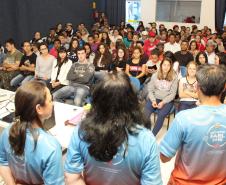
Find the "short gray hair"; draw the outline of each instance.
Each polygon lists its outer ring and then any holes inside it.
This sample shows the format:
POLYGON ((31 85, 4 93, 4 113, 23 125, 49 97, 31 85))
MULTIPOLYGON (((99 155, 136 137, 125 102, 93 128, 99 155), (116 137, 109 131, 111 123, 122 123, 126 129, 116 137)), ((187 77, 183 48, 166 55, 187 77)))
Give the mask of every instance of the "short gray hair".
POLYGON ((206 64, 204 65, 200 65, 198 68, 196 75, 197 81, 200 88, 203 94, 207 96, 219 96, 223 91, 225 87, 226 81, 226 68, 222 65, 212 65, 206 64))

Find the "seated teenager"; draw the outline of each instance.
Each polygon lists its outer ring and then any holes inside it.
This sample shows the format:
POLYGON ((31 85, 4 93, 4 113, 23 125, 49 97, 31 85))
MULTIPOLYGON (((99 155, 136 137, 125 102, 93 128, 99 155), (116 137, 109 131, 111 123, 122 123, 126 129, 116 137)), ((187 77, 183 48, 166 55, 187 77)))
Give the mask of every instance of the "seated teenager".
POLYGON ((66 48, 62 47, 60 47, 58 51, 58 55, 57 59, 54 60, 52 70, 51 77, 51 81, 49 85, 51 92, 52 93, 67 85, 69 85, 69 81, 67 79, 67 75, 69 71, 70 70, 72 65, 72 61, 67 57, 67 52, 66 48))
POLYGON ((46 83, 47 85, 50 81, 50 80, 52 69, 53 62, 55 59, 55 57, 54 57, 48 53, 48 47, 46 43, 40 43, 39 48, 41 55, 37 57, 36 61, 35 72, 35 80, 40 80, 46 83))
POLYGON ((186 77, 181 78, 179 82, 179 89, 178 87, 180 101, 179 106, 179 111, 188 109, 196 107, 197 97, 198 99, 197 91, 197 87, 196 72, 197 64, 193 61, 192 61, 188 63, 187 68, 187 73, 186 77))
POLYGON ((17 87, 21 84, 23 84, 29 81, 34 78, 35 65, 37 56, 36 54, 32 52, 32 50, 31 43, 28 41, 24 41, 23 46, 24 54, 21 59, 19 66, 20 74, 19 74, 11 80, 10 85, 13 87, 17 87))
POLYGON ((68 52, 67 54, 69 59, 74 63, 75 61, 76 63, 78 59, 77 54, 77 50, 79 46, 79 41, 77 39, 73 38, 71 41, 68 52))
POLYGON ((95 68, 95 79, 100 80, 103 78, 107 71, 108 72, 110 70, 110 66, 112 62, 112 58, 111 53, 110 54, 108 47, 104 44, 102 43, 98 46, 97 51, 97 52, 95 56, 93 64, 94 64, 95 68))
POLYGON ((153 49, 151 52, 150 59, 151 57, 151 59, 147 61, 146 66, 146 75, 150 77, 153 74, 160 68, 160 65, 161 61, 159 61, 159 53, 158 49, 153 49))
POLYGON ((157 73, 154 73, 151 78, 151 80, 148 84, 148 100, 145 107, 145 114, 148 120, 149 118, 150 120, 150 116, 154 111, 158 110, 157 115, 157 119, 154 127, 152 133, 156 136, 162 127, 165 118, 170 112, 173 106, 173 101, 176 95, 178 84, 178 82, 176 74, 173 69, 172 59, 166 58, 161 62, 160 68, 157 73))
POLYGON ((121 71, 125 71, 126 67, 127 59, 127 52, 125 47, 119 46, 117 49, 117 53, 116 58, 113 63, 111 69, 112 70, 121 71))
POLYGON ((91 47, 89 43, 85 43, 84 46, 86 53, 86 58, 88 62, 93 64, 94 58, 95 58, 95 54, 96 53, 92 52, 91 47))
POLYGON ((141 48, 136 46, 134 49, 132 56, 132 58, 128 60, 128 61, 126 65, 126 71, 125 71, 128 76, 131 76, 139 79, 141 83, 143 83, 145 79, 145 62, 142 57, 142 50, 141 48))
POLYGON ((208 58, 206 53, 204 52, 200 52, 196 55, 195 60, 196 64, 198 65, 207 64, 208 62, 208 58))
POLYGON ((124 72, 115 72, 111 74, 107 74, 103 80, 95 87, 93 94, 93 102, 92 107, 85 120, 79 125, 75 129, 70 142, 65 163, 65 174, 67 185, 78 184, 107 185, 136 185, 138 184, 145 185, 149 184, 162 185, 159 160, 158 147, 155 139, 151 131, 144 127, 145 122, 141 112, 136 94, 133 90, 128 77, 124 72))
POLYGON ((57 140, 44 129, 44 120, 49 118, 51 115, 53 106, 51 94, 47 87, 41 81, 30 81, 21 86, 17 91, 15 97, 15 121, 7 128, 3 132, 0 137, 0 175, 6 184, 14 185, 18 184, 25 185, 39 185, 43 184, 48 185, 64 185, 64 177, 62 163, 62 154, 61 147, 57 140))
POLYGON ((8 89, 9 90, 13 90, 11 86, 10 87, 10 82, 13 78, 19 74, 18 70, 21 58, 22 58, 23 54, 19 51, 16 49, 14 40, 10 39, 6 41, 5 45, 8 52, 6 54, 2 67, 0 67, 0 88, 8 89))
POLYGON ((94 74, 94 66, 93 64, 88 62, 86 58, 85 48, 78 48, 77 53, 78 58, 78 62, 74 63, 73 64, 67 75, 67 80, 69 81, 69 85, 63 87, 53 93, 53 98, 55 101, 64 102, 64 100, 72 97, 73 95, 74 103, 77 106, 82 106, 84 103, 85 98, 89 95, 90 91, 90 86, 91 86, 94 74))

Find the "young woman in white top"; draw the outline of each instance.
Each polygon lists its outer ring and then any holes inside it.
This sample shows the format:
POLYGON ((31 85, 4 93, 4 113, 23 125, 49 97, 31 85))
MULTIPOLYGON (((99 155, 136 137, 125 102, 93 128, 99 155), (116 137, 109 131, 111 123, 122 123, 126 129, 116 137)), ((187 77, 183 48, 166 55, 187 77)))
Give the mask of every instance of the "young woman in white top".
POLYGON ((60 47, 58 51, 58 55, 57 59, 54 60, 52 70, 51 77, 51 81, 49 86, 52 93, 66 85, 69 85, 69 81, 67 79, 67 75, 72 65, 72 61, 68 59, 67 55, 67 51, 66 48, 62 47, 60 47))
POLYGON ((186 77, 181 78, 179 82, 179 94, 180 100, 179 107, 179 111, 193 108, 197 106, 196 104, 198 96, 197 93, 197 87, 196 72, 197 64, 193 61, 192 61, 188 63, 187 68, 187 73, 186 77))

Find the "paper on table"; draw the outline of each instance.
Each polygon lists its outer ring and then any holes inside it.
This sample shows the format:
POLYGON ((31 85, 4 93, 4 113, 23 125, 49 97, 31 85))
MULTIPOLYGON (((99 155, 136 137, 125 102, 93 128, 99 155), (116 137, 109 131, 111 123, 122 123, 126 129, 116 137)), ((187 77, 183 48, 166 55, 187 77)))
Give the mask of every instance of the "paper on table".
POLYGON ((66 120, 70 120, 72 118, 76 115, 76 112, 80 112, 84 108, 75 106, 57 102, 54 102, 54 106, 55 120, 56 124, 54 127, 49 130, 52 135, 57 138, 57 139, 63 147, 67 148, 68 145, 72 134, 75 127, 70 125, 65 126, 65 124, 64 124, 66 120))

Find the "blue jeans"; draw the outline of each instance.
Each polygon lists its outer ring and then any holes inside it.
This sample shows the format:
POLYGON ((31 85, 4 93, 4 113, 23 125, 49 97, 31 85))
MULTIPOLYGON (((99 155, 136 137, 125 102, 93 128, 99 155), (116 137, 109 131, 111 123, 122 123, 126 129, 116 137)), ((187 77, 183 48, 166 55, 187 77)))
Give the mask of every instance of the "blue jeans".
POLYGON ((193 108, 197 107, 196 102, 197 101, 180 101, 179 105, 179 109, 178 112, 184 110, 193 108))
MULTIPOLYGON (((145 108, 145 115, 148 120, 150 120, 150 117, 153 112, 156 112, 157 114, 157 119, 154 127, 152 131, 155 136, 156 136, 161 128, 162 128, 165 117, 169 114, 171 109, 172 109, 173 105, 173 102, 166 103, 161 109, 159 109, 152 107, 152 103, 149 99, 146 103, 145 108)), ((157 104, 162 101, 158 99, 156 100, 157 104)))
POLYGON ((81 86, 74 87, 72 86, 65 86, 53 93, 53 100, 56 101, 60 102, 64 102, 64 100, 72 97, 73 95, 74 100, 74 104, 77 106, 82 106, 86 97, 89 95, 89 88, 81 85, 81 86))
POLYGON ((94 79, 97 81, 99 81, 103 80, 104 76, 105 77, 107 73, 106 71, 95 71, 94 75, 94 79))
POLYGON ((22 85, 27 82, 31 80, 32 80, 33 76, 32 75, 24 76, 21 74, 20 74, 15 77, 10 81, 10 85, 13 87, 17 87, 21 85, 20 84, 22 85))

